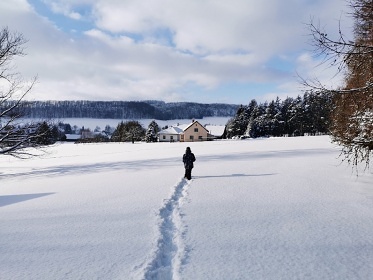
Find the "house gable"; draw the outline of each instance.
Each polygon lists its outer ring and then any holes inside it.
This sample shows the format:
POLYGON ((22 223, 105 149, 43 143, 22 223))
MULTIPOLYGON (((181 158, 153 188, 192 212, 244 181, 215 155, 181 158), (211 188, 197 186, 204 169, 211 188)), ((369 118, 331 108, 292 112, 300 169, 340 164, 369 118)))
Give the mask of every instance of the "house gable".
POLYGON ((185 128, 184 127, 184 132, 188 130, 189 129, 197 127, 199 127, 203 129, 208 133, 209 131, 201 124, 197 121, 193 121, 192 123, 185 128))
POLYGON ((181 136, 181 141, 188 142, 199 141, 203 141, 208 139, 209 131, 202 125, 197 121, 193 121, 190 125, 185 128, 182 135, 181 136))

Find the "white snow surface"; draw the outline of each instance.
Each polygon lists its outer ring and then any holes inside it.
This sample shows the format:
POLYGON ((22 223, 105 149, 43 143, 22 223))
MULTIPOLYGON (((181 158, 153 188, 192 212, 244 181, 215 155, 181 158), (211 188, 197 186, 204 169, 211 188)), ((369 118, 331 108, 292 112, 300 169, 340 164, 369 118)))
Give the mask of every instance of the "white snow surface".
POLYGON ((185 143, 152 143, 58 144, 48 148, 43 156, 26 160, 2 156, 0 162, 0 279, 254 279, 373 279, 373 176, 371 171, 360 172, 359 177, 337 159, 340 149, 331 144, 328 136, 185 143), (190 182, 183 179, 181 156, 189 145, 197 158, 190 182))

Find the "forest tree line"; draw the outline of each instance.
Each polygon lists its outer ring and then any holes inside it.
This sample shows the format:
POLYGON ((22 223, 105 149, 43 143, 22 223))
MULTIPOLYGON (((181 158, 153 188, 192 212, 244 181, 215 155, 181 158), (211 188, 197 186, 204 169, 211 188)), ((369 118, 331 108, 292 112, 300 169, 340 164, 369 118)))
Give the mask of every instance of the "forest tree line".
POLYGON ((234 117, 227 122, 223 138, 248 137, 255 138, 259 137, 280 136, 301 136, 305 134, 325 134, 329 133, 330 118, 330 114, 332 107, 332 95, 328 93, 322 93, 311 91, 307 91, 303 96, 299 96, 295 98, 289 97, 282 101, 278 98, 270 102, 260 103, 253 99, 248 105, 239 107, 234 117))
MULTIPOLYGON (((180 119, 187 119, 208 117, 221 116, 233 116, 239 105, 225 104, 204 104, 188 102, 180 102, 168 103, 161 101, 31 101, 22 101, 19 107, 24 118, 52 119, 77 118, 117 119, 157 119, 161 120, 180 119)), ((0 104, 4 108, 12 106, 11 100, 0 104)))
MULTIPOLYGON (((226 139, 237 138, 244 138, 294 136, 325 134, 329 134, 330 116, 332 109, 332 95, 328 93, 321 93, 309 91, 302 96, 292 97, 288 97, 282 101, 278 98, 269 102, 259 103, 254 99, 247 105, 243 105, 239 106, 234 117, 227 122, 224 133, 221 137, 226 139)), ((150 142, 156 142, 158 133, 161 129, 155 121, 151 121, 148 128, 144 128, 138 121, 121 121, 116 128, 107 125, 104 129, 98 127, 93 131, 82 128, 74 127, 67 123, 49 124, 49 130, 44 122, 43 128, 45 137, 42 138, 43 143, 50 144, 56 141, 66 139, 66 134, 79 134, 84 135, 83 131, 90 134, 90 137, 83 137, 77 142, 106 142, 110 141, 117 142, 143 141, 150 142)))

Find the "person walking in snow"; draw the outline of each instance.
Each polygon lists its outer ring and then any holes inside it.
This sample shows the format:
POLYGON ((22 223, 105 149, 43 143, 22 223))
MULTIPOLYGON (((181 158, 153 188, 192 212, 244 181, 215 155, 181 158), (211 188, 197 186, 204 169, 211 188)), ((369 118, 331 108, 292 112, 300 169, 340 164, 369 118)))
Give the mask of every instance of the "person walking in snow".
POLYGON ((184 177, 189 180, 191 180, 191 172, 194 166, 193 163, 196 160, 194 155, 191 151, 190 147, 187 147, 184 155, 183 156, 183 161, 185 169, 185 175, 184 177))

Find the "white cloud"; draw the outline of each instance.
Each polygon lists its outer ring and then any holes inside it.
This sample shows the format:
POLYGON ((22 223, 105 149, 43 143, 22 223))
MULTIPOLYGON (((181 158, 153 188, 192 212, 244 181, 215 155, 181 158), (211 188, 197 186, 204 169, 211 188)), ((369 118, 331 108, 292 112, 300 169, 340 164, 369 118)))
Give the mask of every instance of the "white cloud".
POLYGON ((44 4, 50 8, 52 12, 56 14, 60 14, 72 19, 77 20, 82 20, 84 16, 79 12, 78 13, 77 9, 81 9, 83 7, 89 7, 96 1, 94 0, 41 0, 44 4))
MULTIPOLYGON (((320 15, 320 20, 332 28, 336 27, 343 6, 340 0, 321 1, 295 0, 278 1, 274 0, 255 1, 251 0, 202 0, 198 1, 184 0, 159 0, 149 1, 127 0, 63 0, 46 1, 54 12, 76 20, 83 20, 82 6, 86 12, 91 11, 90 15, 84 15, 92 20, 91 28, 82 33, 66 33, 50 18, 37 14, 25 0, 10 0, 0 2, 0 17, 10 29, 22 32, 29 40, 26 51, 28 55, 16 61, 21 72, 28 77, 38 74, 39 83, 34 92, 36 99, 160 99, 168 101, 188 100, 188 95, 195 87, 199 87, 199 92, 208 91, 209 99, 214 100, 213 90, 219 88, 220 84, 238 83, 246 85, 250 83, 276 83, 280 94, 297 91, 295 72, 299 71, 307 75, 315 73, 314 66, 317 62, 306 53, 307 31, 304 24, 309 22, 311 15, 320 15), (282 70, 273 66, 271 61, 276 57, 289 65, 288 69, 282 70), (20 9, 14 9, 13 5, 18 5, 20 9)), ((222 99, 227 98, 234 93, 228 91, 222 99)), ((325 71, 325 78, 331 73, 325 71)))
POLYGON ((297 68, 296 68, 301 79, 307 80, 310 83, 317 81, 323 85, 327 88, 333 89, 342 86, 344 78, 344 73, 339 71, 338 66, 331 66, 327 63, 324 63, 324 60, 322 58, 318 58, 313 56, 309 53, 302 53, 297 59, 297 68))
MULTIPOLYGON (((73 19, 78 20, 80 20, 82 17, 78 12, 72 11, 68 5, 59 3, 52 2, 50 5, 52 11, 57 14, 61 14, 73 19)), ((48 3, 47 1, 46 3, 48 3)))
POLYGON ((187 0, 174 1, 170 0, 143 1, 131 0, 126 1, 114 0, 98 0, 95 6, 95 13, 98 27, 111 32, 123 32, 148 34, 157 29, 164 28, 170 29, 174 35, 173 40, 178 49, 190 51, 196 53, 206 53, 240 49, 247 51, 264 52, 270 55, 275 51, 282 51, 298 47, 304 43, 299 39, 304 33, 304 24, 309 22, 311 16, 320 14, 326 24, 340 17, 341 0, 321 1, 283 1, 265 0, 261 1, 249 0, 216 1, 208 0, 193 1, 187 0))

